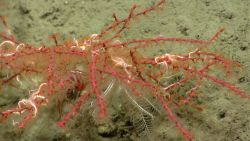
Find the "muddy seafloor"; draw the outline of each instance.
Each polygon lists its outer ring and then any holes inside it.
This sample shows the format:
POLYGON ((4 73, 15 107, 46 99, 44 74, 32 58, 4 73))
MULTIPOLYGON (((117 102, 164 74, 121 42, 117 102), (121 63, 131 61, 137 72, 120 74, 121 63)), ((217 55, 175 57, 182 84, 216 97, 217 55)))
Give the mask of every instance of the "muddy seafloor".
MULTIPOLYGON (((250 0, 168 0, 164 8, 142 18, 137 19, 131 23, 131 29, 127 31, 124 36, 130 38, 142 38, 159 36, 174 37, 180 37, 204 39, 208 39, 221 27, 225 28, 225 32, 220 37, 220 41, 214 44, 220 54, 243 63, 243 71, 237 74, 232 81, 236 85, 250 94, 250 67, 249 69, 250 61, 250 0)), ((140 5, 140 9, 150 6, 156 1, 152 0, 57 0, 0 0, 0 15, 6 16, 10 28, 15 36, 18 40, 38 46, 42 44, 49 45, 55 44, 48 40, 48 36, 54 33, 60 34, 61 40, 80 38, 95 33, 99 33, 103 27, 112 21, 112 13, 115 12, 118 17, 125 17, 132 5, 136 4, 140 5)), ((138 136, 132 129, 127 127, 132 125, 122 111, 116 117, 116 119, 98 126, 94 119, 89 115, 81 115, 77 118, 79 123, 64 129, 57 127, 55 123, 59 120, 56 108, 51 107, 46 110, 41 110, 36 120, 22 130, 12 126, 11 122, 0 124, 0 141, 62 141, 66 140, 75 141, 137 141, 144 140, 167 141, 176 141, 185 140, 172 124, 167 119, 163 114, 162 118, 156 118, 160 121, 154 123, 153 131, 146 136, 138 136)), ((204 99, 201 100, 201 105, 205 109, 201 112, 190 111, 192 112, 179 111, 177 114, 181 122, 193 133, 196 141, 250 141, 250 101, 240 98, 227 90, 219 86, 209 85, 203 91, 204 99)), ((18 96, 14 96, 0 93, 0 110, 4 109, 6 105, 10 104, 16 100, 18 96)), ((172 51, 181 49, 173 47, 172 51)))

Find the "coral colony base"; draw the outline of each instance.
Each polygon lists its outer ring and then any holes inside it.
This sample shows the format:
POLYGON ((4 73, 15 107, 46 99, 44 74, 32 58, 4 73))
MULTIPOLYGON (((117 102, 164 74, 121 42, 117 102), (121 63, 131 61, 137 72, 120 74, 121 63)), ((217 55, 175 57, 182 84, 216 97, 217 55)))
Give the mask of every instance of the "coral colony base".
POLYGON ((35 118, 41 108, 51 103, 72 97, 73 93, 79 93, 75 96, 76 102, 69 113, 68 113, 56 124, 61 127, 65 127, 68 121, 76 115, 80 109, 89 101, 96 103, 100 119, 106 118, 108 113, 107 106, 110 101, 106 96, 112 94, 121 94, 125 97, 129 97, 130 101, 140 109, 145 115, 152 116, 151 111, 139 104, 138 99, 143 99, 153 106, 149 99, 154 99, 162 106, 162 110, 165 110, 168 120, 174 123, 176 128, 187 140, 192 141, 194 137, 183 125, 175 115, 172 107, 176 107, 189 106, 198 110, 203 110, 194 102, 199 95, 198 89, 210 81, 224 88, 229 89, 233 93, 243 98, 249 99, 250 98, 246 93, 230 83, 218 78, 211 70, 218 69, 222 69, 224 73, 231 74, 234 68, 240 68, 240 64, 225 58, 210 49, 211 44, 217 41, 219 36, 224 31, 223 27, 207 40, 202 40, 183 38, 156 37, 143 39, 139 39, 121 40, 122 34, 128 27, 133 20, 161 8, 165 4, 165 0, 161 0, 152 6, 144 10, 138 12, 138 6, 134 5, 130 10, 126 19, 120 19, 113 13, 114 22, 105 28, 98 34, 94 34, 79 40, 76 39, 59 45, 56 34, 49 37, 55 41, 55 46, 47 46, 36 47, 16 40, 10 31, 4 17, 0 17, 3 24, 4 30, 1 34, 2 40, 0 46, 0 60, 1 74, 0 85, 1 94, 10 94, 14 92, 19 93, 23 92, 26 97, 17 102, 17 106, 1 112, 0 120, 2 122, 14 115, 22 117, 19 121, 13 120, 13 124, 23 129, 27 124, 32 124, 31 120, 35 118), (163 54, 151 55, 147 55, 151 50, 177 44, 183 44, 189 47, 188 52, 185 48, 181 54, 173 54, 166 52, 163 54), (177 91, 182 86, 186 86, 190 88, 184 94, 177 91), (32 91, 28 85, 35 85, 36 89, 32 91), (178 79, 173 79, 176 74, 181 77, 178 79))

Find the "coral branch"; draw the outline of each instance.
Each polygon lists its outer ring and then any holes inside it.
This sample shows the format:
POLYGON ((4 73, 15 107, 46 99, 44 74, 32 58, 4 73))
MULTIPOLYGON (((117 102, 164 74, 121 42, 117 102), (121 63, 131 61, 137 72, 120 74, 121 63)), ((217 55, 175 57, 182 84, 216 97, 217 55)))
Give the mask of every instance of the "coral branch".
POLYGON ((77 102, 73 107, 70 112, 66 114, 62 121, 58 122, 57 125, 61 127, 65 127, 66 123, 71 119, 71 117, 76 115, 76 114, 79 110, 83 104, 88 98, 90 95, 90 93, 88 92, 80 96, 77 102))
MULTIPOLYGON (((92 57, 91 70, 91 83, 92 89, 95 94, 97 98, 98 103, 100 107, 101 113, 100 111, 100 115, 102 118, 106 116, 106 110, 103 99, 102 100, 101 94, 98 89, 96 79, 96 67, 97 55, 96 53, 92 53, 92 57)), ((93 51, 95 51, 94 49, 93 51)))
POLYGON ((157 97, 163 106, 163 107, 166 111, 169 118, 169 120, 170 120, 175 123, 176 126, 184 136, 184 137, 190 141, 194 140, 193 139, 193 137, 189 131, 181 125, 181 124, 177 119, 177 118, 167 104, 164 100, 162 96, 158 95, 157 96, 157 97))
POLYGON ((202 72, 198 72, 199 74, 207 78, 215 83, 222 85, 222 86, 227 88, 232 91, 237 95, 241 96, 239 97, 250 99, 250 96, 246 94, 247 93, 243 91, 238 88, 234 85, 230 84, 230 83, 219 79, 214 76, 212 76, 202 72))

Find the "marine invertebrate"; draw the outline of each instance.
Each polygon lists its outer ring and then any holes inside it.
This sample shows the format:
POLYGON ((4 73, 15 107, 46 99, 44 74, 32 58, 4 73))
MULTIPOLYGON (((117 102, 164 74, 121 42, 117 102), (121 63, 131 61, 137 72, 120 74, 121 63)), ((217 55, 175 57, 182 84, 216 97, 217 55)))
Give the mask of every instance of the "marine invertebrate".
MULTIPOLYGON (((222 65, 226 72, 230 72, 232 67, 239 67, 240 65, 213 52, 209 48, 212 42, 215 42, 224 29, 219 30, 207 40, 203 40, 180 38, 175 38, 159 37, 143 39, 123 40, 120 37, 131 21, 137 17, 142 16, 162 6, 166 1, 162 0, 154 5, 140 12, 136 12, 138 7, 134 5, 129 12, 128 18, 120 19, 114 14, 114 22, 98 34, 94 34, 81 40, 76 40, 59 44, 56 36, 50 36, 55 42, 54 46, 36 48, 32 46, 18 41, 11 36, 8 32, 7 23, 3 21, 6 29, 2 35, 3 39, 0 47, 1 51, 1 64, 3 79, 2 77, 1 87, 10 87, 11 89, 22 88, 29 90, 24 84, 24 81, 35 81, 31 79, 36 78, 38 89, 30 92, 28 96, 18 102, 17 107, 2 112, 2 120, 7 119, 11 114, 27 115, 20 123, 14 122, 22 129, 32 117, 35 116, 41 107, 49 102, 53 102, 55 97, 63 99, 70 95, 68 91, 72 89, 81 92, 81 96, 77 97, 78 101, 71 111, 57 124, 63 127, 71 117, 75 115, 79 109, 87 100, 96 99, 100 112, 100 118, 105 118, 107 114, 106 104, 110 101, 105 101, 105 96, 110 90, 113 84, 120 85, 126 94, 133 97, 145 97, 149 95, 158 100, 162 105, 168 116, 169 120, 173 122, 186 139, 191 140, 193 138, 187 129, 186 130, 176 117, 169 106, 169 103, 173 103, 177 106, 185 104, 195 107, 190 101, 195 97, 198 96, 197 89, 201 87, 206 79, 229 89, 244 98, 249 98, 246 93, 229 83, 219 79, 209 71, 216 65, 222 65), (190 45, 190 51, 178 54, 167 53, 154 55, 147 55, 143 50, 150 51, 161 43, 166 45, 172 42, 179 44, 190 45), (172 94, 170 93, 180 86, 188 83, 192 83, 190 90, 183 94, 172 94), (178 73, 182 78, 173 82, 160 82, 162 78, 170 77, 178 73), (103 93, 102 89, 106 90, 103 93)), ((146 112, 148 111, 142 108, 146 112)))

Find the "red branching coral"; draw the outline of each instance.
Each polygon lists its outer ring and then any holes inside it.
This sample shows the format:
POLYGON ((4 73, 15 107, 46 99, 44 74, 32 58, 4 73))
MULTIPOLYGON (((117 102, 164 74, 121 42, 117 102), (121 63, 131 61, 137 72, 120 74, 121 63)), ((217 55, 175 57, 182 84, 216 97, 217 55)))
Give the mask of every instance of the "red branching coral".
MULTIPOLYGON (((6 30, 1 34, 2 40, 0 46, 1 88, 7 87, 15 92, 26 91, 28 97, 22 99, 18 102, 16 107, 11 108, 1 112, 1 122, 13 115, 27 115, 24 119, 15 123, 20 128, 24 128, 32 118, 35 118, 41 107, 54 102, 52 98, 56 95, 61 99, 67 98, 68 90, 75 90, 81 92, 75 105, 72 109, 57 125, 64 127, 68 121, 78 112, 80 108, 86 101, 96 99, 100 112, 100 118, 104 118, 107 114, 106 105, 103 89, 108 89, 110 80, 115 80, 119 82, 118 84, 125 88, 128 94, 139 97, 149 94, 157 100, 165 110, 169 120, 173 122, 177 128, 187 140, 191 141, 193 137, 189 131, 181 124, 171 109, 169 105, 174 104, 175 106, 186 105, 202 110, 192 102, 192 98, 200 96, 197 91, 208 80, 220 86, 228 89, 243 98, 250 98, 246 93, 228 82, 221 80, 209 70, 214 69, 219 65, 223 67, 224 72, 230 73, 232 67, 240 67, 239 63, 229 60, 210 50, 211 43, 216 42, 219 36, 224 30, 223 28, 219 29, 209 40, 203 40, 180 38, 156 37, 143 39, 119 40, 123 32, 133 19, 147 14, 161 7, 165 2, 165 0, 161 0, 154 5, 140 12, 136 12, 138 7, 135 4, 130 10, 128 16, 124 19, 120 19, 113 13, 114 22, 105 28, 98 34, 94 34, 81 40, 75 40, 59 44, 55 35, 50 37, 55 40, 56 45, 47 47, 43 46, 38 48, 33 46, 16 40, 11 34, 3 17, 0 17, 6 30), (165 53, 160 55, 146 55, 145 51, 149 52, 160 44, 166 45, 171 43, 188 45, 192 51, 188 51, 178 54, 165 53), (184 94, 177 94, 171 95, 170 92, 182 85, 189 85, 192 81, 192 88, 184 94), (182 78, 173 82, 163 83, 161 79, 177 74, 181 74, 182 78), (28 86, 24 83, 33 82, 32 79, 36 81, 37 89, 28 91, 28 86)), ((2 90, 1 93, 6 92, 2 90)))

